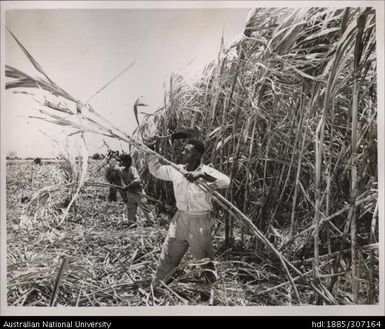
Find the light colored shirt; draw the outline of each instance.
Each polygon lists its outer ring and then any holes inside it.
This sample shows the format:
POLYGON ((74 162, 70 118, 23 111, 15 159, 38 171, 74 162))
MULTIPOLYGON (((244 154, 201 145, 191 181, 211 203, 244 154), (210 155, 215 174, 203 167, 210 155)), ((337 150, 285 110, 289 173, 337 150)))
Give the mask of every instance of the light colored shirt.
MULTIPOLYGON (((150 173, 155 177, 164 180, 173 182, 174 195, 176 200, 176 207, 182 211, 196 213, 210 211, 212 208, 212 197, 210 193, 204 191, 194 183, 188 181, 184 175, 170 165, 161 165, 157 157, 153 155, 149 155, 147 159, 150 173)), ((200 171, 201 173, 205 173, 217 179, 215 182, 209 183, 203 179, 209 186, 219 188, 225 188, 229 186, 230 180, 228 176, 211 167, 201 164, 196 171, 200 171)), ((180 169, 185 169, 185 166, 181 165, 177 165, 180 169)))

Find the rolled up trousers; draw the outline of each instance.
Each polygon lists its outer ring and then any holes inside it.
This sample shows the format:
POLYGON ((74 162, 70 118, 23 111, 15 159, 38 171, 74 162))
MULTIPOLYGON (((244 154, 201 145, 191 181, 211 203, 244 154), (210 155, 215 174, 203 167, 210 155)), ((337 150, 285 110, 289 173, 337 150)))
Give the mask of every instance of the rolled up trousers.
POLYGON ((189 246, 192 254, 198 260, 205 258, 212 260, 214 255, 213 250, 213 245, 211 233, 211 229, 214 222, 211 217, 209 212, 199 213, 189 213, 178 210, 172 219, 166 239, 163 245, 157 270, 153 282, 156 283, 162 280, 166 282, 171 276, 183 257, 189 246))

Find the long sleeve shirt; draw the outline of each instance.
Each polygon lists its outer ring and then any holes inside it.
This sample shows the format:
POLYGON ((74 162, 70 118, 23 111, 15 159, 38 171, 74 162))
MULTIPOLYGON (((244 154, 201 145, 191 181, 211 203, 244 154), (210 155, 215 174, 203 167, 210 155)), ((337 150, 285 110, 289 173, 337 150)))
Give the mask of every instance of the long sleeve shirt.
MULTIPOLYGON (((210 193, 204 191, 194 183, 188 181, 184 175, 170 165, 161 165, 156 156, 150 155, 148 157, 148 164, 150 173, 155 177, 167 181, 172 181, 176 202, 176 206, 178 209, 186 212, 197 213, 209 211, 212 209, 212 205, 211 201, 212 197, 210 193)), ((228 176, 211 167, 202 164, 195 170, 209 175, 217 179, 213 182, 207 184, 212 187, 221 188, 225 188, 229 186, 230 180, 228 176)), ((185 169, 183 165, 178 165, 178 168, 185 169)))

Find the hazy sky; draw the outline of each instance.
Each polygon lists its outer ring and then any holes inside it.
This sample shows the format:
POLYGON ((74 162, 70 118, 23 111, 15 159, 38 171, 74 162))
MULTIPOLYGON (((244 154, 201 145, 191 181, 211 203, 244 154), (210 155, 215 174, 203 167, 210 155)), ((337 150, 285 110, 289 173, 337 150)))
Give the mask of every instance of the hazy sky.
MULTIPOLYGON (((204 66, 217 57, 222 31, 224 31, 225 43, 230 43, 244 28, 249 8, 213 9, 156 9, 80 9, 10 10, 6 11, 6 25, 32 54, 52 80, 76 98, 84 101, 135 60, 135 65, 126 73, 89 102, 98 112, 107 117, 119 127, 130 132, 137 126, 132 111, 132 105, 139 96, 143 96, 144 101, 150 105, 145 111, 150 112, 158 108, 162 103, 163 91, 163 82, 168 80, 172 72, 182 73, 186 77, 200 76, 204 66)), ((28 95, 14 94, 12 90, 6 90, 4 96, 2 111, 3 119, 6 126, 4 137, 6 145, 5 152, 15 151, 19 156, 48 156, 51 152, 47 137, 40 133, 39 128, 52 136, 58 136, 62 128, 36 120, 25 117, 36 112, 31 109, 37 106, 28 95)), ((4 37, 5 63, 27 72, 37 75, 34 69, 7 30, 4 37)), ((102 144, 101 139, 94 139, 90 144, 90 152, 95 152, 102 144)))

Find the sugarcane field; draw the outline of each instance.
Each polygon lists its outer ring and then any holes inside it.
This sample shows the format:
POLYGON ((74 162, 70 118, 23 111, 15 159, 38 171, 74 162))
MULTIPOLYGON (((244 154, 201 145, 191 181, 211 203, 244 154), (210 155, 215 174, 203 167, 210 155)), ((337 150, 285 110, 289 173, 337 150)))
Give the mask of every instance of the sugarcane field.
POLYGON ((245 307, 366 305, 381 308, 384 304, 383 200, 383 168, 377 164, 384 153, 379 151, 378 135, 384 136, 377 117, 378 103, 378 54, 383 55, 383 30, 378 32, 378 20, 383 21, 383 3, 374 1, 366 7, 345 2, 346 6, 317 5, 260 7, 252 1, 247 7, 221 8, 140 8, 80 9, 68 7, 37 9, 18 9, 17 1, 10 1, 14 7, 4 7, 3 62, 5 78, 2 91, 2 216, 2 270, 6 271, 1 291, 7 307, 157 307, 176 306, 245 307))

